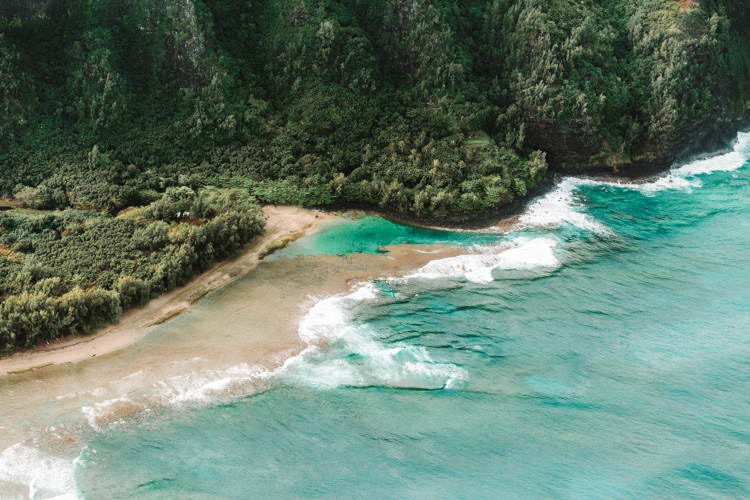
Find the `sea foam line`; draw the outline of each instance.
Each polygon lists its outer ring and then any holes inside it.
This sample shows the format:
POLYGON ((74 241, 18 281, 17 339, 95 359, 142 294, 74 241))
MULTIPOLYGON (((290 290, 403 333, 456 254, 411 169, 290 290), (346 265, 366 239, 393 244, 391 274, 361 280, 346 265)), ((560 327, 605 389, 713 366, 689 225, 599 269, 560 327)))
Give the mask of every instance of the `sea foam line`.
POLYGON ((550 238, 542 237, 531 239, 520 237, 510 243, 481 249, 478 253, 467 254, 431 261, 413 274, 406 276, 406 278, 421 278, 432 279, 446 277, 464 277, 468 280, 477 283, 488 283, 493 281, 492 273, 493 269, 510 270, 524 270, 540 268, 555 269, 562 265, 553 251, 558 242, 550 238))
POLYGON ((556 188, 543 197, 531 203, 525 213, 520 216, 516 229, 523 229, 527 227, 558 227, 564 224, 570 224, 586 231, 605 236, 613 234, 610 228, 589 215, 578 211, 574 208, 584 205, 576 200, 575 196, 581 184, 580 179, 569 177, 562 179, 556 188))
POLYGON ((698 175, 707 174, 719 171, 731 171, 739 169, 747 162, 750 155, 750 132, 741 132, 738 135, 733 147, 734 151, 728 153, 694 161, 685 165, 673 168, 671 174, 686 177, 694 177, 698 175))
POLYGON ((386 345, 380 340, 378 332, 369 325, 357 323, 354 313, 355 306, 384 303, 389 301, 372 282, 355 286, 350 293, 326 298, 317 302, 300 322, 299 335, 308 344, 308 348, 298 356, 289 359, 279 372, 283 381, 296 385, 301 385, 322 389, 331 389, 342 386, 359 387, 386 387, 432 389, 459 389, 468 381, 468 373, 462 368, 453 364, 434 360, 426 348, 404 344, 386 345))
POLYGON ((109 425, 121 420, 125 417, 145 410, 146 406, 135 402, 125 396, 103 401, 90 406, 83 406, 81 410, 90 426, 95 430, 100 431, 109 425))
POLYGON ((168 378, 153 385, 158 391, 161 405, 170 406, 188 403, 209 403, 228 398, 233 399, 263 392, 271 387, 275 375, 278 370, 269 370, 265 367, 243 363, 231 367, 225 370, 204 370, 168 378))
POLYGON ((53 498, 59 500, 75 500, 79 497, 74 475, 80 456, 72 460, 50 455, 31 445, 19 443, 4 450, 0 455, 0 494, 5 498, 53 498))
POLYGON ((468 376, 463 370, 453 365, 433 361, 425 349, 411 346, 386 347, 377 340, 375 334, 365 325, 353 326, 353 311, 358 305, 381 301, 385 299, 373 282, 355 286, 347 293, 318 300, 300 321, 297 332, 307 347, 299 354, 286 359, 282 365, 273 370, 257 365, 239 364, 223 370, 201 370, 168 378, 153 384, 151 392, 136 399, 126 395, 81 408, 91 428, 100 433, 126 417, 158 407, 211 403, 226 399, 233 399, 263 392, 280 383, 300 384, 320 388, 332 388, 345 385, 354 386, 383 385, 387 386, 429 388, 458 387, 468 376), (350 355, 359 358, 356 363, 350 364, 343 359, 350 355))
POLYGON ((613 234, 609 228, 589 215, 579 212, 575 208, 583 205, 575 199, 577 191, 583 186, 606 186, 637 191, 647 196, 666 190, 689 190, 703 186, 700 176, 721 171, 734 171, 745 165, 750 157, 750 133, 739 133, 734 145, 734 151, 708 158, 696 160, 684 165, 675 166, 667 173, 652 181, 643 183, 606 181, 572 177, 564 177, 554 190, 531 204, 525 213, 520 216, 519 223, 516 228, 558 226, 566 223, 596 234, 607 236, 613 234))
POLYGON ((607 186, 639 191, 647 195, 661 191, 679 189, 684 191, 703 186, 700 176, 716 172, 737 170, 746 164, 750 156, 750 132, 738 134, 732 152, 713 156, 692 161, 686 164, 673 166, 668 173, 652 181, 643 183, 600 181, 589 179, 583 179, 565 178, 580 186, 607 186))

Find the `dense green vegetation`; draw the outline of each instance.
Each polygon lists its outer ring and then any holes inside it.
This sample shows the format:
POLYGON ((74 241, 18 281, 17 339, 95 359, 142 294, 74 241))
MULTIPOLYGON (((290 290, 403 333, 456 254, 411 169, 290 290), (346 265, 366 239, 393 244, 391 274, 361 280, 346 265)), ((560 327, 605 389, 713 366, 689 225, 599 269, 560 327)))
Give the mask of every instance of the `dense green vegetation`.
POLYGON ((373 204, 401 211, 436 215, 489 208, 524 194, 544 174, 548 158, 554 165, 620 164, 668 159, 697 130, 711 130, 718 123, 739 117, 747 110, 750 67, 746 0, 606 0, 471 0, 459 3, 446 0, 278 0, 231 2, 208 0, 39 0, 28 2, 12 0, 0 9, 0 145, 1 191, 10 197, 37 187, 32 203, 47 207, 71 207, 109 212, 148 201, 142 191, 162 191, 170 186, 237 182, 263 201, 322 205, 339 199, 373 204))
POLYGON ((260 229, 253 201, 314 205, 344 201, 433 216, 490 209, 527 193, 552 168, 668 164, 677 154, 701 142, 706 135, 744 115, 750 102, 750 7, 748 0, 462 0, 267 0, 224 2, 213 0, 7 0, 0 4, 0 196, 33 210, 58 210, 53 215, 2 213, 0 269, 0 336, 6 349, 29 346, 62 333, 85 332, 98 322, 116 319, 120 309, 173 286, 241 244, 260 229), (139 218, 115 216, 129 207, 139 218))
POLYGON ((67 334, 83 334, 106 322, 116 322, 124 308, 145 304, 153 295, 183 284, 199 271, 237 251, 255 235, 261 233, 265 224, 257 206, 243 190, 206 188, 197 193, 186 187, 168 189, 162 197, 147 206, 129 210, 115 217, 74 209, 40 215, 27 215, 13 211, 0 212, 0 352, 24 348, 67 334))

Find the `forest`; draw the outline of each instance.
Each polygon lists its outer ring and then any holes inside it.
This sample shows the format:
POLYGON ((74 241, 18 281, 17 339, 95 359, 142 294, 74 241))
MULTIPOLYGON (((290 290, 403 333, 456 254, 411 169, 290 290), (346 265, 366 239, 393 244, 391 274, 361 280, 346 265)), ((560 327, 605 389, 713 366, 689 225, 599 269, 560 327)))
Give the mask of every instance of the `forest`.
POLYGON ((255 235, 262 233, 265 223, 258 206, 245 190, 207 187, 197 192, 184 186, 168 188, 161 197, 148 205, 127 210, 114 217, 102 213, 71 208, 49 213, 0 212, 0 352, 9 352, 53 340, 59 336, 85 334, 107 323, 117 322, 123 310, 131 306, 143 305, 156 295, 184 284, 196 273, 236 252, 255 235))
POLYGON ((262 230, 258 202, 312 206, 347 203, 430 217, 487 210, 524 196, 552 171, 633 171, 645 165, 665 168, 676 158, 708 144, 719 131, 735 129, 747 117, 750 100, 750 0, 243 0, 4 0, 0 5, 0 194, 11 209, 0 213, 0 347, 8 352, 63 335, 85 333, 105 322, 116 321, 121 310, 181 283, 216 259, 224 258, 262 230))

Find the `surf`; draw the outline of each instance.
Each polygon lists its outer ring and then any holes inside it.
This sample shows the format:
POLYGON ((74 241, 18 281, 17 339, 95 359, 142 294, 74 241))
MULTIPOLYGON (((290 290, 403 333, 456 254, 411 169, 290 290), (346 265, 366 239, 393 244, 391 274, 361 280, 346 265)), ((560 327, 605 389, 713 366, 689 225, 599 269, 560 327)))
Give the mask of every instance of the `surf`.
MULTIPOLYGON (((741 360, 748 347, 742 333, 744 307, 742 285, 748 264, 742 255, 744 219, 750 205, 746 186, 749 134, 740 134, 734 152, 676 166, 661 176, 639 184, 565 177, 547 194, 533 201, 511 229, 479 237, 462 232, 457 236, 391 228, 386 243, 459 241, 462 254, 443 258, 421 253, 429 262, 404 274, 359 280, 342 293, 309 297, 310 305, 295 327, 303 348, 269 367, 244 362, 216 368, 203 358, 190 358, 144 389, 143 384, 158 368, 144 369, 89 390, 64 395, 60 401, 89 398, 92 402, 75 410, 84 430, 76 430, 79 440, 60 454, 44 440, 13 445, 0 454, 0 481, 21 498, 84 498, 115 490, 127 497, 136 485, 122 484, 122 476, 177 492, 205 470, 213 493, 232 497, 231 484, 257 484, 258 490, 276 496, 292 495, 337 465, 343 480, 323 492, 335 496, 346 483, 377 491, 368 477, 383 480, 423 463, 425 477, 413 479, 421 491, 450 491, 440 478, 470 477, 473 471, 502 479, 510 497, 525 492, 523 485, 536 484, 531 495, 560 494, 549 477, 578 477, 576 472, 601 467, 601 476, 583 478, 574 485, 581 495, 606 496, 621 490, 639 496, 692 492, 716 493, 707 473, 737 478, 727 491, 738 495, 747 476, 737 467, 738 454, 692 456, 692 466, 648 444, 667 436, 687 451, 718 439, 731 440, 744 414, 731 395, 745 381, 741 360), (188 456, 217 438, 240 465, 182 462, 185 471, 164 471, 164 457, 188 456), (302 476, 274 482, 269 462, 293 469, 292 450, 313 450, 317 446, 329 453, 312 460, 302 476), (673 488, 651 482, 634 467, 619 475, 617 470, 641 459, 638 450, 647 450, 673 488), (703 428, 684 419, 707 401, 709 423, 703 428), (651 417, 662 402, 673 410, 658 422, 651 417), (693 429, 695 442, 679 434, 681 424, 693 429), (331 430, 320 435, 319 421, 325 421, 331 430), (221 425, 229 440, 213 433, 221 425), (465 453, 470 442, 476 461, 465 453), (543 456, 562 456, 556 463, 543 456)), ((356 220, 319 246, 304 238, 288 251, 338 253, 337 240, 354 250, 356 220)), ((373 253, 382 243, 374 231, 366 244, 373 253)), ((463 493, 482 497, 481 481, 463 493)), ((368 232, 382 223, 368 220, 368 232)), ((401 483, 403 495, 415 492, 401 483)))

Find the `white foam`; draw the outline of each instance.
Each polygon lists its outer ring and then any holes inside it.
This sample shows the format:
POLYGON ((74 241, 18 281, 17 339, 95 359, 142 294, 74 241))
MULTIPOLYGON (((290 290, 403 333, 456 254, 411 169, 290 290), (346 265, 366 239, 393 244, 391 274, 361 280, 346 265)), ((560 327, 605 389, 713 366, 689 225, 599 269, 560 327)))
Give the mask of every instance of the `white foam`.
POLYGON ((739 169, 747 162, 750 157, 750 132, 738 133, 732 152, 725 154, 695 161, 682 166, 673 168, 671 174, 684 177, 694 177, 700 175, 721 171, 733 171, 739 169))
POLYGON ((286 380, 299 384, 322 389, 331 389, 343 386, 358 387, 367 387, 376 386, 385 387, 426 389, 461 388, 468 381, 468 373, 462 368, 453 364, 433 361, 426 348, 411 346, 386 347, 375 339, 374 333, 367 326, 349 327, 331 352, 311 351, 295 360, 287 366, 285 373, 286 380))
POLYGON ((745 154, 750 155, 750 130, 745 132, 739 132, 733 147, 734 151, 745 154))
POLYGON ((634 184, 629 188, 648 194, 668 190, 684 190, 688 191, 694 188, 699 187, 703 184, 699 180, 689 179, 671 174, 668 174, 653 181, 641 184, 634 184))
MULTIPOLYGON (((107 400, 88 406, 83 406, 81 410, 89 424, 96 431, 104 431, 111 425, 119 423, 125 418, 138 413, 151 411, 151 407, 168 406, 195 403, 208 403, 248 396, 268 389, 276 374, 280 370, 271 371, 261 366, 253 366, 243 363, 221 370, 201 370, 167 378, 153 384, 151 390, 139 391, 136 399, 131 399, 134 393, 107 400)), ((137 371, 134 375, 141 375, 137 371)))
POLYGON ((640 183, 627 183, 600 181, 585 179, 564 179, 580 186, 585 185, 593 186, 597 185, 623 188, 642 192, 646 195, 667 190, 688 190, 702 186, 702 181, 697 177, 716 172, 737 170, 745 165, 750 157, 750 133, 739 133, 732 152, 707 158, 696 160, 688 164, 673 167, 669 173, 650 182, 640 183))
POLYGON ((359 302, 376 299, 380 295, 376 286, 372 283, 356 286, 350 293, 331 297, 318 301, 303 318, 299 325, 299 336, 306 344, 315 345, 323 341, 329 342, 338 338, 349 322, 347 309, 359 302))
POLYGON ((319 301, 300 322, 299 335, 309 346, 303 353, 286 361, 279 373, 287 382, 323 389, 330 389, 343 386, 365 387, 376 386, 429 389, 460 388, 468 379, 468 373, 456 365, 434 361, 425 348, 406 345, 386 346, 379 341, 377 332, 367 325, 354 324, 353 308, 360 303, 386 300, 372 282, 355 287, 349 294, 335 296, 319 301))
POLYGON ((500 254, 500 262, 496 267, 503 269, 529 269, 539 267, 559 267, 560 263, 554 254, 553 250, 557 243, 556 241, 548 238, 536 238, 529 241, 523 242, 520 246, 509 249, 500 254))
POLYGON ((525 238, 519 238, 510 244, 513 246, 503 245, 492 247, 486 247, 479 253, 468 254, 432 261, 407 278, 426 278, 431 279, 443 277, 464 277, 470 281, 478 283, 488 283, 493 281, 492 273, 493 269, 513 270, 517 269, 558 268, 561 264, 553 252, 557 242, 549 238, 536 238, 529 240, 525 238))
POLYGON ((668 174, 650 182, 638 183, 603 181, 582 178, 573 180, 579 186, 606 186, 631 190, 640 192, 647 195, 658 192, 668 190, 689 190, 695 187, 699 187, 703 184, 697 179, 689 179, 671 174, 668 174))
POLYGON ((74 500, 79 498, 74 476, 77 461, 49 455, 34 447, 22 443, 18 443, 4 450, 0 455, 0 494, 4 498, 57 498, 74 500))
POLYGON ((91 394, 96 397, 100 397, 106 394, 107 390, 103 387, 99 387, 89 392, 91 394))
POLYGON ((540 199, 533 202, 519 220, 519 228, 532 227, 558 226, 567 223, 588 231, 600 234, 611 234, 611 230, 589 215, 576 211, 574 207, 583 205, 575 199, 575 192, 582 186, 606 186, 637 191, 647 196, 666 190, 689 190, 703 186, 700 176, 721 171, 734 171, 745 165, 750 157, 750 133, 739 133, 732 152, 704 159, 697 160, 685 165, 673 167, 668 173, 652 181, 642 183, 603 181, 571 177, 564 177, 555 189, 540 199))
POLYGON ((135 402, 124 396, 100 402, 90 406, 85 406, 80 409, 91 427, 97 431, 101 431, 109 425, 120 420, 123 417, 147 409, 144 405, 135 402))
POLYGON ((222 398, 233 398, 251 395, 267 388, 267 383, 275 373, 260 366, 253 366, 243 363, 224 370, 203 370, 169 378, 154 385, 160 394, 160 403, 167 405, 172 405, 188 403, 207 403, 216 401, 222 398))
POLYGON ((499 261, 498 255, 487 253, 478 253, 474 254, 467 254, 431 261, 416 272, 405 277, 407 278, 421 278, 432 279, 444 277, 465 277, 471 281, 483 283, 492 281, 491 277, 489 280, 482 279, 481 275, 487 270, 491 271, 499 261))
POLYGON ((613 233, 609 228, 589 215, 576 211, 574 207, 584 205, 575 199, 574 195, 581 183, 581 179, 567 177, 562 179, 556 188, 545 196, 533 202, 519 219, 518 228, 531 227, 539 227, 560 226, 567 223, 594 233, 607 235, 613 233))
POLYGON ((693 177, 700 175, 721 171, 733 171, 738 169, 744 165, 747 160, 746 155, 737 151, 709 158, 695 161, 691 163, 673 169, 671 174, 683 177, 693 177))

